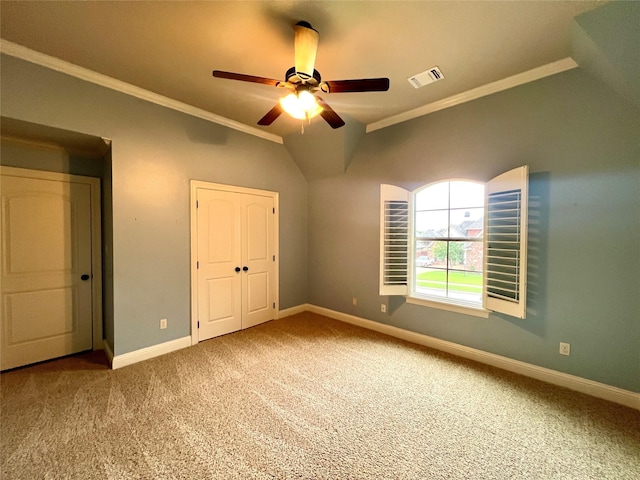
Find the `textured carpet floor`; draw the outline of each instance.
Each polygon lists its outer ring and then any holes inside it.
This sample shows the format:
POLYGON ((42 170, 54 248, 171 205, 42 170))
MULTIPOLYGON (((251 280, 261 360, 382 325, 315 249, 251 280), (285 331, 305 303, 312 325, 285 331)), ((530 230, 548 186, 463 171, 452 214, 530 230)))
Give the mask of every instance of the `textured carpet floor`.
POLYGON ((431 350, 307 312, 272 322, 118 370, 109 370, 100 352, 62 359, 1 374, 1 453, 2 479, 395 479, 640 479, 640 412, 431 350))

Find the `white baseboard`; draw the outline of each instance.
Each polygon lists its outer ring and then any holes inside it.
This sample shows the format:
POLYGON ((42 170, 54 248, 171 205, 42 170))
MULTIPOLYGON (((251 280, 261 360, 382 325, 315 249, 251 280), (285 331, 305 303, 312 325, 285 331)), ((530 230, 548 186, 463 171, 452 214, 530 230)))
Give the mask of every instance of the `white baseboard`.
POLYGON ((487 352, 392 326, 309 304, 305 304, 288 310, 297 313, 304 311, 311 311, 338 320, 442 351, 458 356, 549 383, 640 410, 640 393, 630 391, 569 374, 564 373, 487 352))
POLYGON ((115 356, 112 354, 105 341, 105 352, 111 361, 112 369, 120 368, 168 353, 191 346, 191 336, 188 336, 177 339, 124 354, 115 356))
POLYGON ((296 306, 284 310, 280 310, 278 313, 278 318, 282 318, 296 314, 301 313, 305 311, 310 311, 310 307, 312 307, 308 304, 304 304, 296 306))
MULTIPOLYGON (((197 341, 193 342, 192 335, 160 344, 148 347, 121 355, 114 356, 112 351, 105 339, 103 345, 104 351, 113 369, 121 368, 136 363, 197 344, 197 341)), ((309 310, 309 306, 305 304, 282 310, 278 312, 278 318, 282 318, 309 310)))

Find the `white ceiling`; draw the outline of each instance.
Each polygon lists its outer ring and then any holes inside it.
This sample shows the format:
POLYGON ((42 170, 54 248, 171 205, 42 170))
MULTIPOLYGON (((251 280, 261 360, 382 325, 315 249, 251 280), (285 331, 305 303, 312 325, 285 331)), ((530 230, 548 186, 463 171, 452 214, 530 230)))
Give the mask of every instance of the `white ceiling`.
POLYGON ((270 86, 213 78, 210 72, 215 69, 279 79, 293 63, 293 25, 303 19, 321 33, 316 65, 324 81, 389 76, 391 85, 389 92, 343 93, 323 96, 344 119, 368 125, 402 113, 571 56, 571 23, 575 16, 605 3, 589 1, 519 1, 497 2, 467 1, 252 1, 167 2, 155 1, 61 1, 53 2, 1 0, 0 5, 0 35, 3 39, 221 116, 281 136, 300 130, 299 122, 282 115, 269 128, 255 125, 284 92, 270 86), (446 79, 415 90, 406 78, 438 65, 446 79))

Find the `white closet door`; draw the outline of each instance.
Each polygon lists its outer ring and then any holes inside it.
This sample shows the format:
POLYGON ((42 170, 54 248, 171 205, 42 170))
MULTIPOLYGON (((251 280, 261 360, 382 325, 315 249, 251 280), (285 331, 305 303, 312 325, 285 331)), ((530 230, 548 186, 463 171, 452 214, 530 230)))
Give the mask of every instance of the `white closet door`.
POLYGON ((275 279, 275 250, 274 246, 275 220, 273 197, 222 190, 198 188, 197 193, 197 283, 198 341, 229 333, 265 322, 275 317, 274 285, 275 279))
POLYGON ((275 311, 273 303, 272 286, 275 262, 273 257, 274 225, 274 202, 272 197, 242 194, 242 255, 243 259, 242 292, 243 299, 242 306, 242 328, 247 328, 264 322, 273 319, 275 311))
POLYGON ((199 341, 236 331, 241 329, 242 301, 241 241, 241 218, 240 213, 241 205, 237 194, 231 192, 203 189, 197 189, 197 232, 198 266, 197 272, 199 341))
POLYGON ((16 176, 3 174, 1 178, 2 206, 1 222, 2 230, 2 279, 1 369, 7 369, 86 350, 92 349, 91 185, 77 182, 16 176))

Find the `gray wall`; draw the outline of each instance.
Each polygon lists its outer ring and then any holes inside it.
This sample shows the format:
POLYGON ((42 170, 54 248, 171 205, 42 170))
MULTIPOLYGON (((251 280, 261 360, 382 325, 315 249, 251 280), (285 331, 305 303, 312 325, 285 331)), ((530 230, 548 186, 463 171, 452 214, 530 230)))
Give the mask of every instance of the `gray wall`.
POLYGON ((194 179, 280 192, 280 309, 307 302, 307 184, 301 173, 283 146, 154 105, 11 57, 2 56, 1 115, 11 118, 112 139, 111 165, 113 240, 113 325, 106 325, 106 334, 112 333, 114 354, 118 355, 185 336, 190 335, 190 281, 189 180, 194 179), (159 331, 160 318, 168 318, 168 329, 159 331))
POLYGON ((345 174, 307 183, 283 146, 202 121, 17 60, 2 57, 2 115, 112 139, 111 171, 113 214, 113 336, 116 355, 189 335, 189 179, 196 179, 279 191, 281 207, 280 309, 308 302, 634 391, 640 391, 640 279, 640 171, 640 113, 610 89, 577 69, 366 135, 345 174), (389 315, 379 313, 378 279, 380 183, 392 183, 412 190, 423 184, 452 177, 486 180, 508 169, 528 163, 531 173, 529 311, 525 321, 494 314, 488 320, 394 301, 389 315), (557 355, 560 340, 572 343, 571 357, 557 355), (169 329, 158 330, 159 318, 169 318, 169 329), (351 305, 353 295, 359 298, 358 306, 351 305))
POLYGON ((574 70, 366 135, 346 174, 309 183, 309 303, 392 325, 497 354, 634 391, 640 391, 640 141, 640 112, 604 85, 579 70, 574 70), (388 299, 378 296, 379 248, 379 184, 391 183, 412 190, 423 184, 454 177, 485 181, 502 172, 524 164, 530 165, 529 311, 525 320, 494 314, 485 319, 414 305, 400 304, 395 296, 389 314, 380 314, 380 303, 388 299), (559 341, 571 342, 571 357, 558 355, 559 341), (358 297, 358 306, 351 305, 353 296, 358 297))
POLYGON ((104 169, 102 159, 86 157, 79 155, 70 154, 62 149, 42 147, 21 142, 17 143, 11 140, 2 140, 1 145, 0 165, 39 170, 101 178, 103 177, 104 169))
POLYGON ((114 343, 115 345, 114 294, 113 269, 113 199, 112 176, 112 161, 111 148, 105 155, 103 161, 102 196, 102 242, 103 254, 102 258, 103 268, 103 335, 112 352, 115 350, 114 343))

